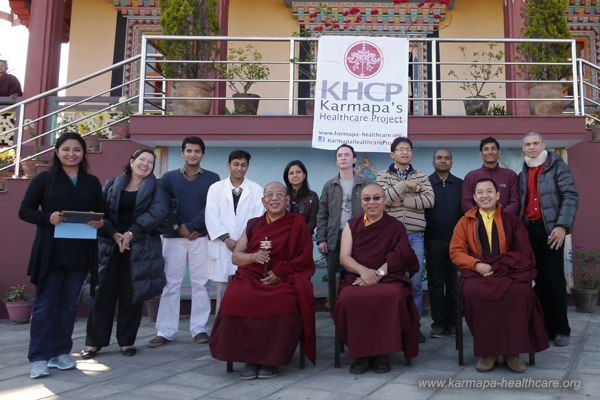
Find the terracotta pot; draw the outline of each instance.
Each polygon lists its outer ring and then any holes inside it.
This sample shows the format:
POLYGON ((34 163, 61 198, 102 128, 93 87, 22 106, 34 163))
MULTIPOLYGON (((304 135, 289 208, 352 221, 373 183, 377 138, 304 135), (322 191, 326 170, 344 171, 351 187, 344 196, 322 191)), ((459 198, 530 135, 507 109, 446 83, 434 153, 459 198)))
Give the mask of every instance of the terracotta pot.
POLYGON ((40 160, 34 160, 33 159, 29 160, 21 161, 21 168, 26 178, 32 178, 36 176, 37 174, 37 165, 39 161, 40 160))
POLYGON ((248 93, 236 93, 232 96, 233 98, 235 114, 250 115, 256 115, 259 106, 260 96, 256 94, 248 93))
POLYGON ((7 181, 3 178, 0 177, 0 192, 5 192, 7 187, 7 181))
POLYGON ((577 312, 586 313, 592 313, 598 301, 598 289, 572 288, 571 291, 572 296, 577 312))
POLYGON ((484 97, 470 97, 467 99, 463 100, 465 110, 467 115, 487 115, 490 100, 484 97))
POLYGON ((590 139, 588 139, 592 142, 600 142, 600 125, 594 125, 586 129, 590 132, 590 139))
POLYGON ((530 111, 532 115, 541 116, 561 115, 567 103, 565 100, 559 100, 564 97, 563 92, 563 85, 559 83, 540 83, 533 85, 530 89, 530 98, 546 98, 550 100, 530 100, 529 105, 530 111))
POLYGON ((31 317, 31 313, 33 305, 33 301, 23 301, 21 302, 9 302, 5 303, 10 320, 15 324, 22 324, 29 323, 31 317))
POLYGON ((111 126, 112 136, 113 139, 129 139, 130 137, 129 127, 129 123, 127 122, 120 122, 111 126))
POLYGON ((91 134, 93 135, 89 135, 83 136, 84 142, 85 140, 87 152, 99 152, 100 148, 100 144, 99 137, 95 134, 91 134))
MULTIPOLYGON (((176 116, 186 116, 205 115, 209 114, 211 109, 213 100, 211 99, 204 99, 200 100, 173 100, 173 108, 176 116)), ((213 97, 213 87, 210 83, 204 82, 176 82, 173 86, 173 97, 213 97)))

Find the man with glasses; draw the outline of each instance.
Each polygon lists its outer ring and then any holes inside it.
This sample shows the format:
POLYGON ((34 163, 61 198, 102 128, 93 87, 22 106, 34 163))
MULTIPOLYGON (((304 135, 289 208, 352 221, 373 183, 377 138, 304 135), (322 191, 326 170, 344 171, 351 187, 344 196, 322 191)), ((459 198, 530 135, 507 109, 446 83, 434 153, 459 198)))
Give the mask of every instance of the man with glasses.
POLYGON ((397 220, 384 212, 386 199, 382 187, 375 183, 368 183, 363 189, 361 195, 361 203, 363 214, 349 220, 342 233, 340 261, 346 272, 340 284, 340 294, 334 313, 334 319, 338 332, 348 346, 349 356, 354 359, 349 373, 362 374, 370 368, 376 373, 385 373, 391 370, 389 354, 402 351, 408 360, 418 355, 419 330, 418 323, 419 319, 412 295, 412 286, 406 274, 415 274, 419 269, 418 261, 410 245, 405 227, 397 220))
MULTIPOLYGON (((398 137, 391 143, 391 157, 394 161, 387 170, 379 172, 376 182, 383 187, 386 199, 385 209, 388 214, 403 223, 407 231, 410 244, 417 256, 419 263, 419 271, 412 276, 411 280, 414 290, 414 297, 420 319, 422 312, 422 280, 424 268, 424 232, 426 227, 425 210, 434 206, 434 193, 427 175, 414 169, 410 163, 413 157, 413 146, 410 139, 403 137, 398 137)), ((421 343, 425 342, 425 337, 421 332, 419 338, 421 343)))
POLYGON ((243 150, 234 150, 229 155, 227 165, 230 175, 226 178, 213 184, 208 190, 206 210, 206 225, 209 237, 208 248, 208 261, 210 268, 210 279, 216 283, 217 289, 216 307, 215 314, 217 314, 230 277, 234 274, 237 267, 232 262, 232 254, 238 240, 241 236, 248 220, 262 214, 264 210, 261 200, 262 192, 261 186, 245 177, 248 170, 251 157, 249 153, 243 150))
POLYGON ((305 354, 314 364, 316 353, 315 320, 315 301, 310 277, 314 274, 315 267, 312 255, 313 244, 311 235, 302 215, 287 211, 289 200, 285 186, 278 182, 271 182, 265 186, 262 202, 267 212, 259 217, 250 219, 240 238, 233 254, 233 262, 239 266, 223 299, 221 309, 215 321, 210 342, 210 346, 213 357, 220 360, 247 363, 241 372, 241 379, 264 379, 276 376, 278 367, 287 365, 291 360, 299 340, 303 340, 305 354))

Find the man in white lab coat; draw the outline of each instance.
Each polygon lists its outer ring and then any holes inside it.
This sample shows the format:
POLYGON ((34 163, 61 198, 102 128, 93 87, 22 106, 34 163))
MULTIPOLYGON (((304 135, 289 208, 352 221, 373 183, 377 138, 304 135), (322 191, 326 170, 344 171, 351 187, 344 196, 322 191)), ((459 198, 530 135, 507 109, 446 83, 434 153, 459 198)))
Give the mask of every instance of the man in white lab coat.
POLYGON ((245 178, 246 173, 248 169, 251 156, 248 152, 241 150, 235 150, 229 154, 227 166, 230 172, 230 176, 211 185, 208 192, 205 214, 206 224, 209 238, 208 247, 210 278, 217 284, 217 302, 215 315, 217 313, 230 276, 234 274, 237 268, 232 262, 232 253, 249 219, 262 215, 264 208, 261 200, 263 193, 262 187, 256 183, 245 178))

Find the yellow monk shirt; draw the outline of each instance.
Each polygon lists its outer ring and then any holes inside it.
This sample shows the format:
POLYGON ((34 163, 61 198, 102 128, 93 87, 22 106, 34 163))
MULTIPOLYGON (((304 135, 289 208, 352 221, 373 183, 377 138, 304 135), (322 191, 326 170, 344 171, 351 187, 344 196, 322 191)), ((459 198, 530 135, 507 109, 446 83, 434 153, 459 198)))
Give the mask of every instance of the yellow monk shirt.
POLYGON ((480 208, 479 212, 482 218, 486 232, 490 250, 492 247, 492 228, 494 219, 495 211, 495 210, 489 213, 490 214, 483 212, 480 208))

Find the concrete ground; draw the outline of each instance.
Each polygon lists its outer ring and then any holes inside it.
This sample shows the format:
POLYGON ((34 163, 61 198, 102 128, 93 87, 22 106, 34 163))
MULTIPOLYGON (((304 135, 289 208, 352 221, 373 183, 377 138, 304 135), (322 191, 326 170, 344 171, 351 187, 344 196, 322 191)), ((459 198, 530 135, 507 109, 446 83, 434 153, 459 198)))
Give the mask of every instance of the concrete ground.
MULTIPOLYGON (((453 337, 429 339, 421 347, 419 356, 408 367, 404 365, 402 354, 394 354, 392 372, 385 374, 376 374, 371 371, 359 376, 348 373, 350 362, 342 353, 342 369, 333 368, 333 325, 328 313, 317 313, 318 358, 316 367, 308 362, 305 370, 298 369, 298 356, 273 379, 242 381, 237 376, 242 364, 234 364, 235 373, 226 373, 225 363, 212 359, 207 344, 195 344, 189 334, 189 319, 181 318, 179 339, 160 348, 150 350, 144 346, 155 334, 154 326, 147 317, 143 318, 137 341, 138 354, 132 358, 121 355, 115 340, 93 360, 81 360, 78 353, 84 346, 85 320, 79 319, 75 325, 73 354, 77 361, 77 369, 68 371, 51 370, 51 376, 33 381, 29 376, 31 365, 26 359, 29 336, 29 325, 13 325, 7 320, 0 321, 0 399, 142 399, 146 400, 163 399, 270 399, 274 400, 435 399, 473 400, 478 399, 600 399, 600 313, 580 314, 570 307, 569 316, 572 328, 571 344, 565 347, 553 347, 537 355, 535 365, 522 374, 513 373, 500 363, 489 373, 475 372, 471 337, 465 328, 465 366, 458 366, 453 337)), ((423 318, 424 334, 429 335, 430 320, 423 318)))

